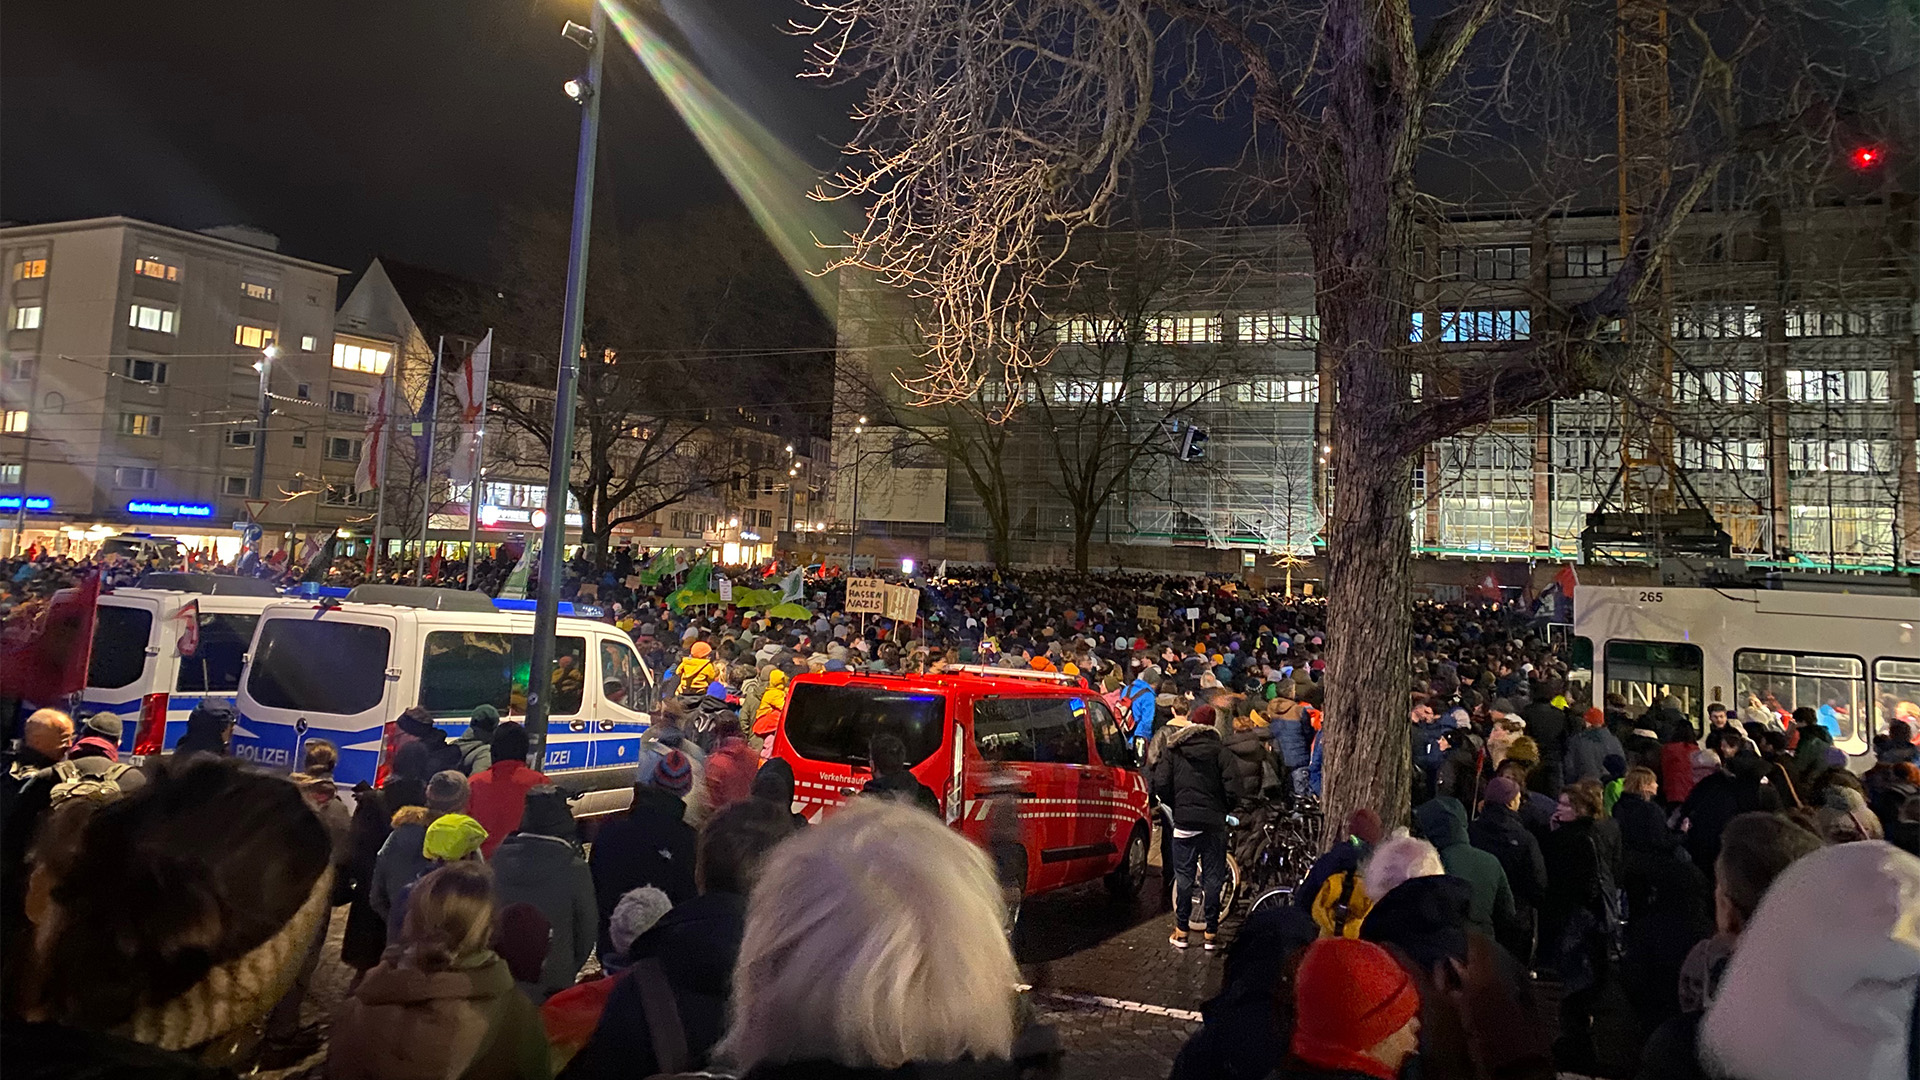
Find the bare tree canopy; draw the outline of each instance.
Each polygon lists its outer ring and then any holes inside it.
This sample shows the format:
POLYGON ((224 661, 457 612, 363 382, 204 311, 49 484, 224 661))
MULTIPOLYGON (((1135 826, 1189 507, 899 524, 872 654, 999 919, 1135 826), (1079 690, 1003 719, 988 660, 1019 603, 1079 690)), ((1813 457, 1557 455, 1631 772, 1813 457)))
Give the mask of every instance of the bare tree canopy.
POLYGON ((998 381, 1009 413, 1030 373, 1052 361, 1059 341, 1043 332, 1049 298, 1070 294, 1088 270, 1075 234, 1112 223, 1124 198, 1147 184, 1129 171, 1171 128, 1196 115, 1246 118, 1245 150, 1233 165, 1246 198, 1222 213, 1259 209, 1301 221, 1314 258, 1323 394, 1338 395, 1331 439, 1334 483, 1327 521, 1330 599, 1327 753, 1330 814, 1372 805, 1394 820, 1406 810, 1411 483, 1414 460, 1433 441, 1591 389, 1629 398, 1644 390, 1664 316, 1635 325, 1661 291, 1662 266, 1681 222, 1711 195, 1718 209, 1824 199, 1837 176, 1836 138, 1879 121, 1868 107, 1894 37, 1874 21, 1901 17, 1891 10, 1777 0, 1457 0, 1426 7, 1403 0, 812 0, 816 75, 866 86, 857 135, 825 196, 859 199, 870 212, 842 261, 910 293, 920 309, 925 365, 900 380, 919 405, 967 402, 998 381), (1469 196, 1483 209, 1526 220, 1617 206, 1623 215, 1621 256, 1590 294, 1572 302, 1536 298, 1544 313, 1525 338, 1448 356, 1445 393, 1415 395, 1412 376, 1432 364, 1433 326, 1420 330, 1418 228, 1454 213, 1469 196))

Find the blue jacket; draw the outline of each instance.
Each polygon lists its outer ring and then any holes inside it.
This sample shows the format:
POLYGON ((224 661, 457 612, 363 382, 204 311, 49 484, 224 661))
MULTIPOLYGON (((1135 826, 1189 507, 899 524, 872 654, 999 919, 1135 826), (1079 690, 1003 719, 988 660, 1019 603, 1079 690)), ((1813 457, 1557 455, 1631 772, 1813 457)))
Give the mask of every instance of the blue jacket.
POLYGON ((1309 790, 1317 797, 1321 795, 1322 789, 1322 752, 1325 740, 1320 738, 1313 743, 1309 761, 1309 790))
POLYGON ((1308 766, 1311 753, 1309 726, 1305 711, 1297 701, 1281 698, 1268 703, 1269 729, 1275 749, 1279 752, 1284 766, 1291 768, 1308 766), (1286 707, 1280 707, 1283 700, 1286 707))
POLYGON ((1137 679, 1125 689, 1123 697, 1129 700, 1133 726, 1132 735, 1136 738, 1152 738, 1157 695, 1152 687, 1142 677, 1137 679))

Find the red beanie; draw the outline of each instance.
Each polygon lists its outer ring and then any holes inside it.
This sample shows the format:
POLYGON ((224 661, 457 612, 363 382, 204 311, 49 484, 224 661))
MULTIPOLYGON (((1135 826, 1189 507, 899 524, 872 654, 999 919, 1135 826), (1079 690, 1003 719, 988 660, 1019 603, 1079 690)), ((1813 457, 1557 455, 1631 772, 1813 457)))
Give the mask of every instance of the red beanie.
POLYGON ((1606 721, 1604 712, 1596 707, 1589 707, 1584 714, 1585 724, 1590 727, 1598 727, 1604 725, 1606 721))
POLYGON ((1353 812, 1349 819, 1349 835, 1356 837, 1371 848, 1380 842, 1383 832, 1382 824, 1378 814, 1370 808, 1363 807, 1353 812))
POLYGON ((1306 1064, 1321 1068, 1350 1070, 1390 1080, 1397 1072, 1365 1053, 1404 1026, 1419 1013, 1420 1000, 1412 979, 1385 949, 1371 942, 1342 938, 1323 938, 1310 945, 1296 974, 1295 1026, 1291 1044, 1292 1053, 1306 1064))

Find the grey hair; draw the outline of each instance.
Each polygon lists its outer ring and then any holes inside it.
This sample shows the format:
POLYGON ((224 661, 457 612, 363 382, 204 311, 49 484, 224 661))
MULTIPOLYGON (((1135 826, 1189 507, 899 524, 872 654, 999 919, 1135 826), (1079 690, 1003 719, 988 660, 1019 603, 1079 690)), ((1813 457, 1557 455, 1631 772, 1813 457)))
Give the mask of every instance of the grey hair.
POLYGON ((1009 1057, 1014 1033, 1014 998, 1018 972, 1003 929, 1004 902, 985 853, 925 811, 870 798, 855 803, 783 843, 770 857, 750 898, 742 947, 734 972, 731 1026, 717 1054, 744 1072, 764 1063, 823 1060, 860 1068, 1009 1057))
POLYGON ((1400 884, 1413 878, 1445 875, 1445 869, 1436 849, 1427 841, 1405 836, 1396 836, 1377 846, 1361 870, 1361 877, 1368 897, 1376 903, 1400 884))

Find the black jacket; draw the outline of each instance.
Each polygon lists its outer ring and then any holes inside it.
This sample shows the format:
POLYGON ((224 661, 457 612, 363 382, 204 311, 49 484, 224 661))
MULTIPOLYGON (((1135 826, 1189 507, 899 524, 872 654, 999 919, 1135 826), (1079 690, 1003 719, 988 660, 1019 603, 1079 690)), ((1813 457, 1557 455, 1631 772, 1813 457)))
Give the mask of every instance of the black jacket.
POLYGON ((613 951, 607 923, 625 892, 650 884, 663 891, 676 906, 692 899, 697 893, 694 880, 697 831, 683 820, 685 805, 679 797, 656 787, 640 786, 627 816, 610 819, 601 827, 593 845, 589 864, 599 915, 599 950, 604 957, 613 951))
POLYGON ((1695 784, 1682 807, 1680 820, 1685 827, 1684 838, 1685 846, 1695 866, 1712 879, 1724 829, 1730 820, 1745 809, 1738 780, 1722 770, 1704 777, 1695 784))
POLYGON ((924 809, 937 816, 940 812, 938 798, 932 790, 916 778, 910 771, 903 770, 886 776, 875 775, 862 786, 862 793, 892 797, 924 809))
POLYGON ((1174 826, 1184 829, 1223 829, 1228 811, 1236 800, 1245 794, 1239 759, 1227 748, 1211 725, 1193 724, 1173 731, 1153 771, 1153 789, 1157 798, 1172 809, 1174 826))
POLYGON ((1424 972, 1450 958, 1466 962, 1473 887, 1468 881, 1449 875, 1410 878, 1374 902, 1361 926, 1360 939, 1401 948, 1424 972))
MULTIPOLYGON (((1540 750, 1542 767, 1533 774, 1532 781, 1536 790, 1547 790, 1540 785, 1549 782, 1548 777, 1559 779, 1570 732, 1570 721, 1566 712, 1544 700, 1536 700, 1525 706, 1520 714, 1526 725, 1526 734, 1534 739, 1540 750)), ((1546 792, 1557 796, 1557 789, 1546 792)))
POLYGON ((1204 1026, 1189 1039, 1176 1057, 1169 1080, 1263 1080, 1285 1061, 1292 1032, 1292 1010, 1288 985, 1277 982, 1276 975, 1289 970, 1292 956, 1315 941, 1320 931, 1309 915, 1299 909, 1281 906, 1261 911, 1243 924, 1228 955, 1221 992, 1202 1006, 1204 1026))
POLYGON ((1602 881, 1608 877, 1617 885, 1622 875, 1622 848, 1617 826, 1609 819, 1579 817, 1563 824, 1549 835, 1543 847, 1548 883, 1542 907, 1542 942, 1553 940, 1559 928, 1576 910, 1600 911, 1602 881))
MULTIPOLYGON (((732 893, 708 893, 678 904, 633 943, 627 956, 632 963, 655 958, 674 992, 692 1068, 703 1067, 712 1048, 724 1033, 732 971, 744 933, 746 899, 732 893)), ((654 1055, 647 1015, 639 986, 630 974, 621 976, 590 1039, 560 1074, 562 1080, 628 1080, 655 1075, 661 1071, 654 1055)))
POLYGON ((29 1023, 9 1018, 0 1030, 0 1057, 4 1057, 9 1080, 210 1080, 232 1080, 234 1074, 226 1069, 202 1065, 186 1053, 172 1052, 104 1032, 82 1030, 47 1022, 29 1023))
POLYGON ((1534 835, 1522 822, 1517 813, 1503 806, 1486 805, 1468 830, 1473 846, 1496 856, 1505 871, 1517 906, 1530 911, 1538 906, 1544 898, 1546 887, 1546 869, 1540 845, 1534 835))

